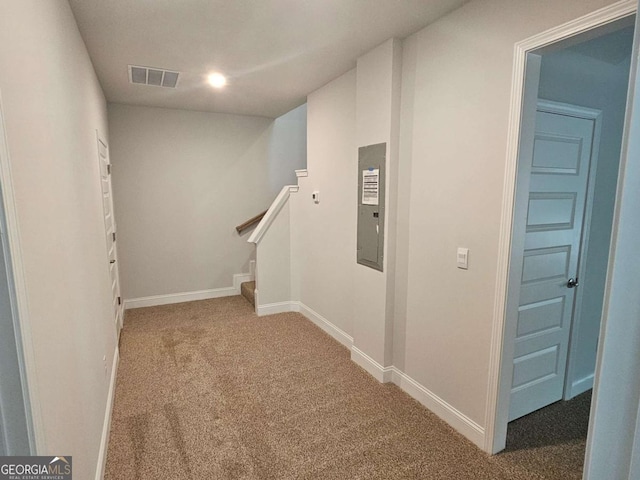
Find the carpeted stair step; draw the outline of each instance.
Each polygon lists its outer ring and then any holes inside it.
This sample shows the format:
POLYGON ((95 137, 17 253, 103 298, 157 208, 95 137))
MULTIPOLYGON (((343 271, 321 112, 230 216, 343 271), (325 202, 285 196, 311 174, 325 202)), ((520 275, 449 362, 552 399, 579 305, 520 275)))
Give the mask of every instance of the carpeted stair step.
POLYGON ((255 306, 255 297, 254 293, 256 285, 256 281, 252 281, 248 282, 241 283, 241 293, 251 304, 255 306))

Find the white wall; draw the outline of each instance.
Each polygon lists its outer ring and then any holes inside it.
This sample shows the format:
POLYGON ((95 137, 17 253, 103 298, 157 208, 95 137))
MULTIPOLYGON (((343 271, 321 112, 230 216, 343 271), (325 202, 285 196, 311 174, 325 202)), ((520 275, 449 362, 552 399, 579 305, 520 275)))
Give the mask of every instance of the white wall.
POLYGON ((246 242, 247 234, 238 235, 234 227, 266 209, 285 183, 295 182, 294 169, 305 166, 305 108, 301 107, 274 121, 268 118, 109 104, 110 154, 113 165, 114 206, 118 232, 122 296, 127 299, 230 287, 233 274, 249 271, 249 261, 254 257, 254 247, 246 242))
POLYGON ((356 118, 356 147, 382 143, 386 144, 385 212, 383 266, 382 272, 357 264, 354 267, 354 346, 383 366, 390 366, 392 361, 393 310, 395 301, 397 198, 399 114, 400 110, 401 42, 396 39, 390 39, 361 57, 357 61, 356 118))
POLYGON ((598 357, 595 393, 592 404, 585 464, 585 480, 596 480, 604 478, 637 479, 640 469, 637 463, 640 458, 640 421, 636 418, 640 413, 640 306, 640 257, 637 253, 640 224, 638 213, 640 202, 640 76, 638 72, 638 63, 640 32, 640 18, 636 17, 635 47, 631 70, 630 93, 621 164, 621 179, 619 183, 612 239, 612 251, 603 320, 603 326, 598 357))
POLYGON ((352 70, 317 91, 309 95, 307 105, 308 177, 299 178, 300 191, 291 196, 292 253, 294 298, 322 316, 349 335, 353 336, 353 295, 354 285, 353 268, 356 256, 356 240, 357 158, 355 138, 355 113, 356 71, 352 70), (320 203, 315 205, 310 195, 317 189, 320 193, 320 203))
MULTIPOLYGON (((309 177, 301 181, 301 197, 306 203, 304 220, 292 223, 292 235, 298 240, 293 262, 311 266, 299 279, 301 298, 319 292, 313 300, 326 319, 344 330, 351 324, 342 315, 349 315, 356 319, 384 318, 386 308, 392 307, 393 332, 384 331, 386 341, 393 335, 393 365, 421 385, 424 398, 437 398, 436 403, 471 429, 467 432, 480 442, 485 422, 489 360, 497 278, 498 244, 506 154, 514 43, 609 4, 609 0, 516 2, 505 0, 479 0, 470 2, 403 41, 400 123, 389 107, 389 124, 375 124, 375 108, 366 103, 374 98, 380 108, 386 95, 393 95, 393 88, 367 97, 369 71, 393 81, 396 63, 383 61, 383 55, 363 56, 358 63, 358 81, 355 87, 350 76, 342 77, 310 95, 308 105, 308 133, 309 177), (396 218, 395 284, 381 289, 357 276, 354 250, 356 218, 348 206, 356 202, 349 194, 358 183, 355 175, 357 146, 386 140, 381 137, 399 128, 400 141, 397 167, 397 209, 387 213, 396 218), (455 268, 457 246, 470 248, 470 269, 465 271, 455 268), (329 191, 330 205, 324 193, 320 206, 313 206, 308 195, 313 190, 329 191), (359 291, 373 292, 368 307, 358 300, 359 291), (352 119, 352 107, 354 100, 364 120, 352 119), (355 294, 353 299, 343 292, 350 287, 355 294), (340 256, 332 255, 338 243, 340 256), (327 179, 337 184, 335 191, 327 179)), ((366 336, 380 338, 379 332, 367 331, 365 324, 363 351, 381 364, 387 360, 375 339, 369 343, 366 336)), ((357 346, 359 331, 356 327, 352 333, 357 346)))
POLYGON ((307 105, 306 103, 277 118, 273 122, 270 135, 268 158, 269 185, 272 192, 278 192, 283 185, 297 185, 295 170, 304 169, 307 165, 307 105))
POLYGON ((577 348, 570 353, 574 373, 572 381, 576 382, 592 376, 595 370, 596 355, 608 262, 611 232, 626 102, 630 58, 617 66, 566 50, 542 56, 539 97, 546 99, 599 109, 602 113, 602 127, 593 203, 591 229, 586 233, 589 237, 585 271, 580 273, 580 287, 583 293, 580 319, 575 320, 571 335, 577 335, 577 348))
POLYGON ((257 266, 256 275, 256 284, 258 292, 256 303, 258 314, 270 314, 268 305, 278 304, 282 302, 288 303, 291 299, 291 264, 290 201, 286 202, 256 247, 257 266))
POLYGON ((408 282, 409 256, 408 246, 410 229, 412 157, 413 120, 415 96, 415 73, 417 57, 417 37, 414 35, 404 40, 402 46, 402 77, 400 107, 399 153, 397 186, 396 249, 396 266, 395 293, 393 319, 393 365, 404 371, 404 357, 406 341, 407 297, 408 282))
POLYGON ((23 257, 35 374, 31 378, 36 387, 30 394, 40 399, 40 454, 72 455, 74 460, 74 478, 90 479, 94 477, 98 459, 113 358, 117 345, 108 268, 97 155, 96 130, 107 136, 107 125, 105 100, 68 4, 62 1, 7 0, 0 3, 0 84, 23 257))
MULTIPOLYGON (((412 121, 402 129, 413 133, 404 136, 401 151, 410 158, 400 158, 400 165, 407 161, 411 163, 410 206, 408 249, 407 315, 405 325, 405 351, 396 353, 404 360, 404 372, 483 428, 485 423, 489 360, 498 256, 498 248, 514 43, 601 7, 610 2, 568 0, 562 1, 516 2, 505 0, 489 0, 471 2, 415 34, 409 42, 415 42, 415 68, 405 68, 404 95, 415 98, 408 110, 404 104, 403 121, 412 121), (456 250, 457 246, 470 248, 469 270, 456 269, 456 250)), ((408 186, 400 184, 400 192, 408 186)))
POLYGON ((640 478, 640 403, 639 408, 637 413, 635 430, 634 435, 634 439, 633 446, 631 454, 630 469, 629 479, 640 478))

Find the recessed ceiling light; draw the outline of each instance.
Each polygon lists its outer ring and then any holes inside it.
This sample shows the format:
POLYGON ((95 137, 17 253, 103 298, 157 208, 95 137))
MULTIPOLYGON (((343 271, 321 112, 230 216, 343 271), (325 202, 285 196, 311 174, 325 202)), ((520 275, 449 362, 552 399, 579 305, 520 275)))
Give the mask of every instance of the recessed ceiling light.
POLYGON ((208 76, 208 81, 211 86, 215 88, 221 88, 225 86, 227 82, 227 79, 222 74, 218 73, 213 73, 208 76))

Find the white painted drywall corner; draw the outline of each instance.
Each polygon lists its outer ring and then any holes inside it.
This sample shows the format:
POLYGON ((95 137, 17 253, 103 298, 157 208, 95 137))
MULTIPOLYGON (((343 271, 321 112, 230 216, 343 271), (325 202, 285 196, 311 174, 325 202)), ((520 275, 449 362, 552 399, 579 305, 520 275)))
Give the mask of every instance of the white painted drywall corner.
POLYGON ((355 258, 356 252, 357 153, 355 139, 355 116, 356 72, 354 68, 308 96, 307 110, 308 120, 308 176, 298 178, 299 192, 290 198, 291 217, 292 287, 293 300, 299 301, 314 313, 312 317, 325 319, 350 338, 353 334, 353 322, 354 306, 353 299, 355 258), (317 190, 321 192, 320 203, 315 204, 311 198, 312 192, 317 190))
POLYGON ((274 217, 268 229, 256 243, 256 287, 258 294, 256 300, 256 312, 260 315, 278 313, 282 311, 290 311, 289 304, 291 300, 291 260, 290 237, 290 202, 288 198, 274 217))
POLYGON ((398 190, 397 192, 401 73, 402 53, 400 40, 390 39, 358 59, 357 63, 356 114, 356 143, 358 147, 381 143, 386 143, 386 176, 383 272, 357 264, 354 271, 354 345, 384 367, 392 364, 393 315, 395 294, 396 224, 398 190))
POLYGON ((268 153, 268 176, 271 193, 275 196, 284 185, 294 185, 298 182, 294 171, 307 168, 307 107, 306 103, 273 120, 271 128, 268 153))
POLYGON ((405 334, 407 311, 407 287, 409 263, 409 241, 411 206, 411 168, 413 141, 413 106, 415 98, 415 82, 417 46, 416 36, 411 36, 403 41, 402 75, 400 117, 397 199, 396 267, 393 333, 393 365, 402 370, 404 369, 405 339, 405 334))

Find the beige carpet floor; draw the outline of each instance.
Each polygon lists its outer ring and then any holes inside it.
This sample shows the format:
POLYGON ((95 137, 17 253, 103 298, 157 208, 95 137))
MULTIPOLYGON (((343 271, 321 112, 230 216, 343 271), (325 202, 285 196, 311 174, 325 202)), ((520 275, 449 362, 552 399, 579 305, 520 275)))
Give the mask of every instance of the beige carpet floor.
POLYGON ((245 298, 240 296, 128 311, 121 340, 120 361, 105 479, 196 479, 427 479, 478 480, 563 479, 580 478, 579 462, 564 462, 563 452, 576 456, 577 434, 569 434, 567 451, 562 440, 543 441, 544 434, 532 443, 512 443, 507 452, 490 458, 394 385, 380 384, 351 361, 347 350, 299 314, 289 313, 258 318, 245 298))
POLYGON ((591 390, 566 402, 558 402, 510 423, 508 428, 507 447, 498 457, 501 461, 519 464, 521 468, 544 475, 544 478, 555 479, 580 480, 582 475, 591 401, 591 390))

